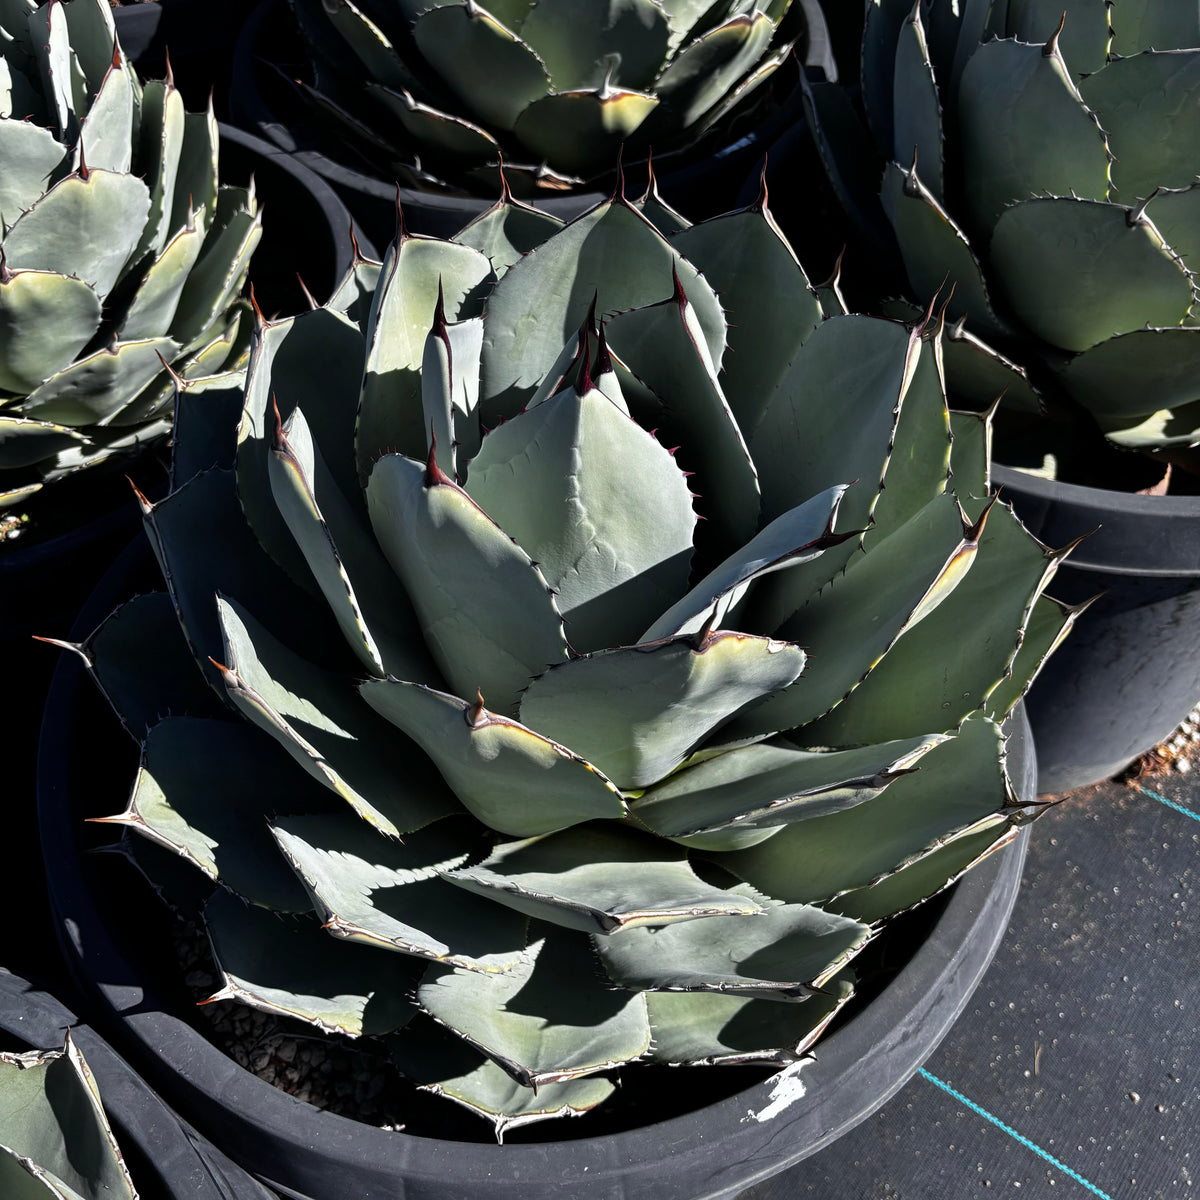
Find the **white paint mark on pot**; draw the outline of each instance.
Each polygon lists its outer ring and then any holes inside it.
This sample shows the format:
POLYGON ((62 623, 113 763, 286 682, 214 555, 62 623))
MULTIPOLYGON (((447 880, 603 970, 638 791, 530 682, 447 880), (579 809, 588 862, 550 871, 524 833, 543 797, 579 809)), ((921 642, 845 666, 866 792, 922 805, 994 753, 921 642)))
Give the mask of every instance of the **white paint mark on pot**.
POLYGON ((777 1117, 806 1094, 806 1087, 800 1076, 801 1070, 814 1059, 807 1058, 796 1062, 781 1071, 774 1079, 774 1085, 770 1094, 770 1103, 759 1111, 748 1110, 747 1115, 742 1118, 742 1123, 752 1120, 761 1123, 777 1117))

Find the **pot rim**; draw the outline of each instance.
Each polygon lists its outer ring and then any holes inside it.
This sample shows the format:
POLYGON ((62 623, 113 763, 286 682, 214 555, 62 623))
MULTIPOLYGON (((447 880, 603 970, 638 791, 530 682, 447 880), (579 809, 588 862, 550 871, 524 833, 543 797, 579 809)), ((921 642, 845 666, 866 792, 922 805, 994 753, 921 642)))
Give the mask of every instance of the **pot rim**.
POLYGON ((1017 511, 1029 524, 1036 510, 1043 522, 1032 531, 1043 540, 1066 540, 1083 535, 1090 535, 1063 565, 1071 569, 1117 575, 1172 578, 1200 575, 1200 501, 1200 496, 1149 496, 1046 479, 994 462, 991 467, 991 485, 1006 501, 1014 495, 1024 498, 1017 511))

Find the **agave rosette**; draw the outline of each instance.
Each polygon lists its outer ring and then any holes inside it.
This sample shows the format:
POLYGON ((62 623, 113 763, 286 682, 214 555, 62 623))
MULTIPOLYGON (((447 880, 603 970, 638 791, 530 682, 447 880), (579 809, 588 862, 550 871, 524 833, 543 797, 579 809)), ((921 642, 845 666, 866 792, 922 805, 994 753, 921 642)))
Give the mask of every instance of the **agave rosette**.
POLYGON ((651 146, 659 153, 687 147, 740 106, 775 72, 805 29, 799 7, 789 16, 790 0, 723 0, 714 4, 675 0, 501 0, 449 2, 422 0, 293 0, 292 6, 314 62, 315 84, 304 91, 331 128, 355 140, 370 157, 423 180, 445 179, 458 184, 478 170, 477 186, 495 195, 495 166, 502 155, 514 180, 536 187, 561 188, 609 170, 622 144, 642 154, 651 146))
POLYGON ((187 114, 170 79, 140 85, 117 40, 110 8, 103 0, 8 1, 0 7, 0 426, 0 506, 19 503, 54 481, 137 449, 169 433, 174 389, 165 364, 186 378, 213 377, 243 362, 249 334, 238 295, 261 230, 253 190, 218 186, 218 131, 213 113, 187 114))
POLYGON ((1041 593, 1059 560, 987 494, 987 418, 947 413, 936 321, 914 326, 841 312, 835 287, 817 295, 762 204, 691 227, 650 195, 633 205, 619 195, 568 226, 505 199, 450 242, 400 235, 380 265, 361 263, 328 306, 256 330, 244 395, 181 386, 173 493, 145 516, 170 592, 132 600, 78 648, 144 750, 128 809, 113 819, 185 858, 217 887, 204 912, 227 996, 352 1035, 385 1035, 407 1075, 506 1126, 593 1107, 612 1092, 612 1070, 628 1062, 788 1064, 802 1054, 853 990, 853 959, 891 917, 939 891, 1031 817, 1006 778, 1001 723, 1073 615, 1041 593))
POLYGON ((1021 371, 977 339, 982 338, 1031 370, 1051 401, 1058 393, 1089 412, 1112 442, 1128 449, 1159 450, 1193 464, 1200 435, 1200 344, 1194 275, 1200 265, 1200 152, 1194 132, 1200 116, 1200 15, 1193 5, 1122 0, 1000 0, 952 5, 950 0, 869 0, 863 42, 862 99, 870 135, 859 125, 843 91, 814 84, 810 106, 823 152, 847 204, 869 227, 878 167, 869 166, 875 153, 885 161, 879 195, 917 299, 926 301, 948 282, 955 288, 948 310, 957 323, 951 387, 990 398, 1009 388, 1009 403, 1035 410, 1038 403, 1021 371))

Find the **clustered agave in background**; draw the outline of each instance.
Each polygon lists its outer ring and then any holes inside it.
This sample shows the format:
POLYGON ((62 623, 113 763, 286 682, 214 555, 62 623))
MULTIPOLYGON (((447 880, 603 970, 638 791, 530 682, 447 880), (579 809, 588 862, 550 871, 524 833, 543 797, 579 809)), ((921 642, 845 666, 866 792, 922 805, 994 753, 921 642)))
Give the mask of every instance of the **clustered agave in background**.
POLYGON ((811 109, 822 150, 849 209, 864 216, 882 166, 881 201, 900 248, 911 286, 922 303, 952 284, 949 315, 959 323, 950 388, 993 397, 1008 386, 1013 407, 1037 407, 1027 382, 976 337, 992 343, 1025 367, 1057 412, 1087 410, 1112 442, 1128 449, 1157 450, 1195 468, 1200 431, 1200 348, 1194 274, 1200 266, 1200 149, 1200 13, 1195 5, 1117 0, 1019 0, 958 4, 945 0, 874 0, 866 6, 861 94, 870 134, 859 126, 843 92, 821 84, 810 89, 811 109))
POLYGON ((469 184, 495 196, 497 163, 502 154, 515 187, 563 188, 611 169, 621 145, 634 153, 673 151, 692 144, 744 102, 785 61, 795 40, 805 35, 801 4, 786 0, 719 0, 714 4, 674 0, 469 0, 452 3, 418 0, 293 0, 293 9, 314 61, 315 85, 305 90, 317 109, 365 148, 372 159, 418 181, 469 184))
POLYGON ((785 1064, 799 1057, 853 990, 855 957, 890 917, 940 890, 1032 817, 1008 782, 1000 723, 1073 615, 1041 592, 1059 560, 987 494, 987 418, 947 413, 936 321, 914 326, 840 312, 836 288, 815 293, 762 203, 691 228, 651 194, 634 206, 619 195, 568 226, 505 199, 450 242, 400 235, 380 265, 361 263, 328 306, 256 330, 244 395, 181 385, 173 493, 145 516, 170 591, 131 600, 79 648, 132 733, 144 737, 141 769, 122 823, 175 852, 218 885, 203 912, 229 997, 352 1035, 384 1035, 402 1072, 505 1127, 594 1107, 613 1091, 612 1070, 628 1062, 785 1064))
POLYGON ((261 230, 252 190, 217 186, 218 136, 213 113, 187 114, 171 80, 140 85, 117 42, 111 14, 105 0, 53 0, 38 7, 30 0, 11 0, 0 6, 0 400, 0 506, 17 505, 56 480, 135 450, 170 431, 174 389, 164 363, 186 378, 212 377, 243 364, 249 333, 238 295, 261 230))

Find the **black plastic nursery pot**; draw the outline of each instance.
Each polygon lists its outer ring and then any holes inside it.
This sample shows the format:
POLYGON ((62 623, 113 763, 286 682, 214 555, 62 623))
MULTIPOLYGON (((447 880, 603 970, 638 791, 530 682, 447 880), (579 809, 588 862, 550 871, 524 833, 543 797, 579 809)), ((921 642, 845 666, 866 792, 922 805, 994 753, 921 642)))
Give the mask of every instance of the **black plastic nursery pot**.
MULTIPOLYGON (((239 1066, 194 1027, 195 1005, 182 989, 152 908, 112 887, 113 856, 82 853, 104 826, 84 825, 82 818, 122 808, 137 758, 76 656, 65 653, 55 675, 44 721, 39 764, 39 822, 60 945, 96 1022, 174 1108, 241 1166, 290 1200, 538 1200, 712 1200, 731 1196, 817 1152, 866 1117, 893 1095, 936 1047, 967 1001, 1001 941, 1019 885, 1028 831, 967 874, 953 889, 907 916, 908 933, 889 982, 816 1047, 816 1056, 752 1084, 715 1083, 728 1068, 669 1071, 676 1115, 623 1131, 589 1136, 584 1121, 572 1122, 567 1140, 494 1145, 385 1131, 319 1110, 280 1091, 239 1066), (701 1108, 703 1089, 716 1085, 720 1099, 701 1108)), ((135 541, 93 595, 72 636, 82 638, 133 590, 155 584, 147 549, 135 541)), ((1022 804, 1034 800, 1037 768, 1026 721, 1018 711, 1009 743, 1009 766, 1022 804)))
POLYGON ((142 1200, 273 1200, 270 1193, 178 1118, 103 1038, 54 997, 20 976, 0 967, 0 1036, 7 1049, 60 1050, 68 1028, 95 1079, 108 1117, 142 1200))
POLYGON ((1096 783, 1115 774, 1171 733, 1200 699, 1200 497, 1136 495, 1046 480, 996 465, 992 480, 1032 533, 1053 547, 1090 534, 1059 569, 1049 590, 1058 598, 1075 604, 1099 595, 1037 678, 1026 702, 1037 745, 1040 790, 1052 794, 1096 783))
POLYGON ((331 186, 302 163, 273 144, 224 122, 219 124, 221 182, 245 186, 253 176, 257 196, 263 211, 263 236, 252 260, 250 273, 258 305, 267 317, 304 311, 310 306, 304 288, 321 304, 329 298, 355 261, 355 239, 364 255, 376 254, 370 239, 354 230, 352 217, 331 186))
POLYGON ((112 11, 121 46, 143 79, 165 77, 169 63, 174 79, 190 109, 202 108, 212 91, 218 99, 227 94, 231 73, 234 42, 241 27, 258 0, 127 0, 112 11))
MULTIPOLYGON (((486 210, 495 200, 453 192, 403 187, 374 173, 365 161, 334 157, 338 152, 307 123, 301 102, 274 66, 305 61, 305 54, 289 19, 287 0, 262 0, 246 21, 235 47, 229 102, 230 120, 285 149, 334 187, 368 237, 381 247, 391 242, 396 226, 396 206, 399 201, 410 233, 449 238, 486 210)), ((699 159, 672 167, 672 159, 657 160, 657 184, 663 197, 693 221, 733 209, 747 174, 774 138, 801 117, 802 106, 799 86, 758 126, 740 131, 736 139, 699 159)), ((524 200, 567 222, 607 199, 616 180, 601 185, 524 200)), ((835 79, 836 73, 825 20, 818 0, 795 0, 804 10, 809 29, 806 64, 835 79)), ((637 195, 646 184, 645 162, 625 164, 628 195, 637 195)))

